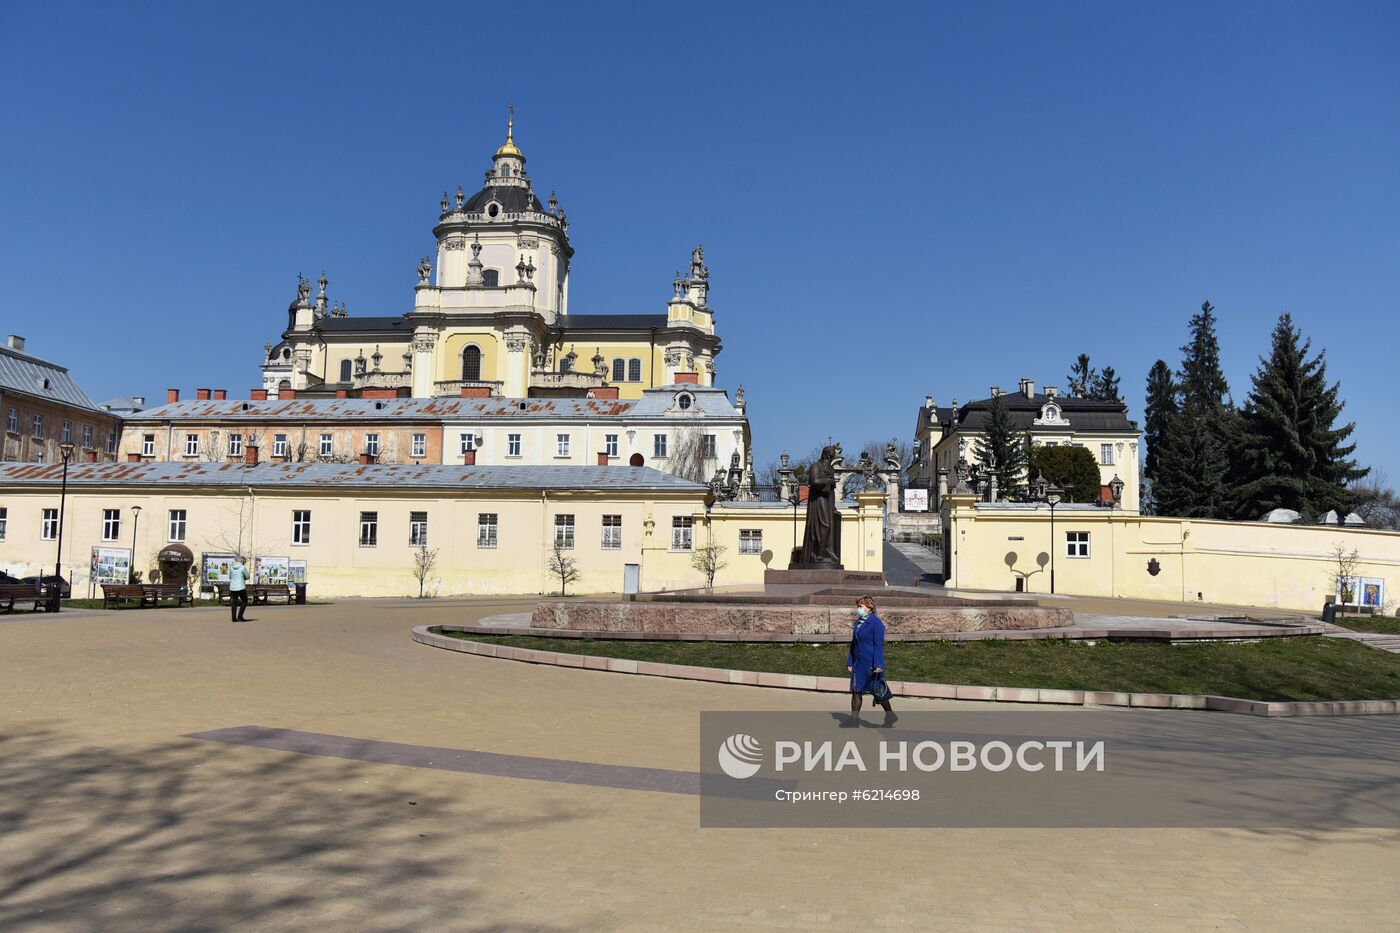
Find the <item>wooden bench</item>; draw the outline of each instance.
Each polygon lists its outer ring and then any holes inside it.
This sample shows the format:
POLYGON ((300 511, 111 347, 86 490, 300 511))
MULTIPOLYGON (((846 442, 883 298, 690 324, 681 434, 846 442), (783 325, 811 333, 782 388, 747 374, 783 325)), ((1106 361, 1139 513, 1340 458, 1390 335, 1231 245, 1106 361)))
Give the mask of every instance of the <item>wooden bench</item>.
POLYGON ((121 603, 135 601, 139 607, 144 607, 146 598, 144 585, 137 585, 101 583, 103 594, 103 609, 120 608, 121 603))
POLYGON ((188 588, 178 584, 145 584, 140 587, 142 591, 142 606, 158 607, 160 600, 175 600, 177 606, 193 604, 188 588))
POLYGON ((14 612, 16 603, 32 602, 34 612, 38 610, 47 603, 46 597, 40 595, 35 586, 26 584, 6 584, 0 586, 0 608, 9 613, 14 612))
MULTIPOLYGON (((280 599, 290 604, 295 600, 295 589, 289 584, 280 585, 264 584, 249 584, 247 588, 249 603, 253 605, 265 605, 276 599, 280 599)), ((215 584, 217 602, 223 604, 229 600, 229 592, 228 585, 224 583, 215 584)))

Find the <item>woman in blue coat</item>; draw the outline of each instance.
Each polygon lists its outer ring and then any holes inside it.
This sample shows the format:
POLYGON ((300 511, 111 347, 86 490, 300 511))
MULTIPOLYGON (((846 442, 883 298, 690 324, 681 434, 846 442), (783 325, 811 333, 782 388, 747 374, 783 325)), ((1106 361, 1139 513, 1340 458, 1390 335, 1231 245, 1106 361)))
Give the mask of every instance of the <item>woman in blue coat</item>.
MULTIPOLYGON (((864 693, 869 691, 874 675, 883 673, 885 664, 884 654, 885 628, 881 619, 875 613, 875 602, 871 596, 863 596, 857 602, 857 618, 855 622, 847 662, 847 669, 850 674, 851 712, 860 712, 864 693)), ((876 698, 876 702, 888 713, 893 713, 889 700, 876 698)))

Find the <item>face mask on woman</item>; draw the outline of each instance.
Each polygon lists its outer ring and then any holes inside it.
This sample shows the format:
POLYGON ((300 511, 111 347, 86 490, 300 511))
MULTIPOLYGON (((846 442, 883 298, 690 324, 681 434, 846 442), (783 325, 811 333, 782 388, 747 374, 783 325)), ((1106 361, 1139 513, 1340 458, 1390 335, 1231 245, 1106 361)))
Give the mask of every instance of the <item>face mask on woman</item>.
POLYGON ((862 620, 866 619, 869 614, 869 609, 863 606, 857 608, 858 617, 862 620))

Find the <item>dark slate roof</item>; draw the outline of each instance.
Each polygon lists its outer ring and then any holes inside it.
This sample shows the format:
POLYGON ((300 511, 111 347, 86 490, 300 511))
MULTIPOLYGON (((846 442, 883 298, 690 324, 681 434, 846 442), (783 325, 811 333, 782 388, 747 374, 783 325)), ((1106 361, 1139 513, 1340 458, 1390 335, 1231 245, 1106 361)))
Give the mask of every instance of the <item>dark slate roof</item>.
MULTIPOLYGON (((525 466, 375 465, 312 463, 265 463, 250 467, 237 463, 143 462, 69 465, 67 483, 71 486, 183 487, 188 486, 250 486, 268 488, 395 488, 476 489, 625 490, 703 492, 708 487, 649 467, 607 466, 525 466)), ((62 465, 46 464, 0 463, 0 489, 55 486, 62 482, 62 465)))
POLYGON ((497 201, 505 212, 513 212, 532 211, 542 213, 546 212, 543 205, 530 189, 515 185, 487 186, 470 198, 465 204, 463 209, 468 212, 484 212, 487 204, 493 200, 497 201))
POLYGON ((0 390, 18 393, 79 408, 100 411, 98 407, 73 380, 66 368, 50 362, 7 347, 0 346, 0 390))
MULTIPOLYGON (((1020 392, 1007 392, 1000 397, 1010 416, 1014 428, 1018 430, 1030 429, 1046 403, 1053 400, 1061 408, 1065 431, 1137 431, 1137 426, 1127 418, 1127 404, 1093 399, 1057 396, 1052 399, 1046 395, 1038 393, 1029 397, 1020 392)), ((969 430, 982 430, 994 401, 990 397, 961 405, 956 413, 948 409, 939 409, 941 423, 945 431, 951 430, 955 419, 958 427, 969 430)), ((1037 431, 1054 430, 1056 425, 1035 425, 1037 431)))
POLYGON ((408 322, 404 316, 387 316, 331 317, 327 316, 317 322, 316 327, 323 332, 351 332, 397 330, 410 334, 415 326, 408 322))
POLYGON ((664 328, 668 325, 667 314, 570 314, 559 317, 559 326, 565 330, 607 330, 664 328))

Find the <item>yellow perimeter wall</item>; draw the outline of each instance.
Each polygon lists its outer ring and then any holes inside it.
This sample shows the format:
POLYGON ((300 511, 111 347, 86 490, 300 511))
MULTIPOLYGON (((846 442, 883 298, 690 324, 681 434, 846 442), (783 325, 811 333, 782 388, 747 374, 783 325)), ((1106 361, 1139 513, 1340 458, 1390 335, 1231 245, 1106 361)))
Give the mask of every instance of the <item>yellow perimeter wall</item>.
MULTIPOLYGON (((248 556, 278 556, 307 561, 311 597, 417 595, 418 585, 413 570, 415 548, 409 545, 410 512, 428 513, 428 545, 439 553, 427 592, 435 595, 558 592, 558 580, 549 573, 556 514, 574 515, 575 547, 565 555, 575 560, 580 579, 569 587, 569 593, 621 593, 625 564, 640 564, 640 589, 650 591, 704 586, 704 577, 692 565, 693 553, 671 549, 673 517, 691 516, 693 550, 712 542, 726 548, 715 585, 761 584, 765 567, 786 568, 794 530, 792 508, 714 508, 709 514, 697 493, 538 491, 379 492, 359 494, 341 490, 235 490, 213 487, 206 489, 81 489, 67 494, 62 567, 77 597, 88 596, 91 548, 133 546, 132 505, 143 507, 135 529, 135 568, 146 574, 169 537, 170 510, 186 511, 186 544, 196 556, 242 550, 248 556), (602 515, 622 515, 622 548, 602 549, 602 515), (293 510, 312 512, 311 543, 291 544, 293 510), (484 512, 497 515, 497 547, 478 547, 479 516, 484 512), (377 544, 371 548, 359 545, 361 512, 378 513, 377 544), (764 550, 759 554, 739 554, 740 529, 761 529, 764 550), (102 541, 103 510, 120 509, 121 523, 116 540, 102 541)), ((0 487, 0 508, 5 508, 5 535, 0 541, 0 568, 16 576, 53 572, 57 541, 40 539, 42 509, 59 507, 57 492, 0 487)), ((843 559, 851 569, 882 570, 880 496, 843 513, 843 559)), ((800 513, 795 534, 800 542, 804 524, 800 513)))
MULTIPOLYGON (((1358 551, 1357 577, 1384 580, 1384 609, 1391 610, 1400 594, 1400 533, 1330 526, 1265 524, 1149 517, 1108 509, 1079 510, 1056 509, 1054 528, 1056 592, 1061 594, 1229 604, 1317 612, 1334 589, 1335 547, 1358 551), (1089 532, 1090 556, 1068 557, 1067 532, 1089 532), (1155 558, 1159 569, 1154 577, 1147 568, 1155 558)), ((1015 570, 1036 571, 1038 555, 1051 549, 1049 507, 1033 511, 978 508, 965 499, 948 509, 944 543, 951 562, 950 587, 1013 591, 1016 577, 1006 562, 1011 552, 1017 555, 1015 570)), ((1029 592, 1049 590, 1049 567, 1026 578, 1029 592)))

